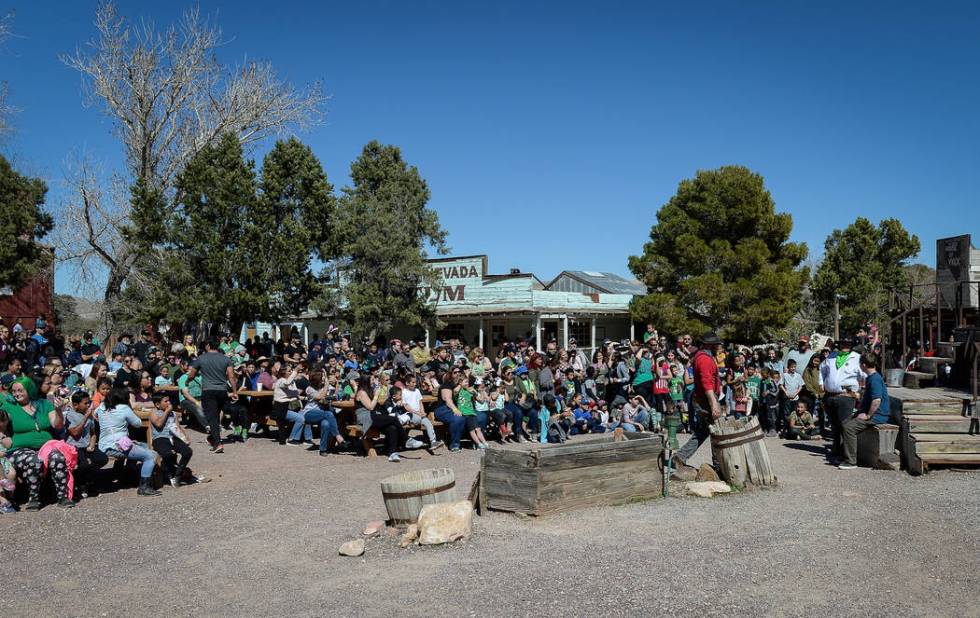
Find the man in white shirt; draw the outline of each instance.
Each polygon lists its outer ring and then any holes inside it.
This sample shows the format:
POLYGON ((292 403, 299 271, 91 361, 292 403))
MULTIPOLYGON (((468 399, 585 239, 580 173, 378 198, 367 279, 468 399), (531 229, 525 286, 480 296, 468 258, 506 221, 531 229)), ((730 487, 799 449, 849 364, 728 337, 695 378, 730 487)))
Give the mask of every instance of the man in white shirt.
POLYGON ((852 342, 845 338, 838 343, 839 349, 831 354, 820 366, 820 383, 824 390, 824 407, 831 421, 833 440, 832 459, 841 459, 844 455, 842 447, 842 423, 851 417, 859 397, 860 386, 865 376, 860 366, 860 355, 851 351, 852 342))

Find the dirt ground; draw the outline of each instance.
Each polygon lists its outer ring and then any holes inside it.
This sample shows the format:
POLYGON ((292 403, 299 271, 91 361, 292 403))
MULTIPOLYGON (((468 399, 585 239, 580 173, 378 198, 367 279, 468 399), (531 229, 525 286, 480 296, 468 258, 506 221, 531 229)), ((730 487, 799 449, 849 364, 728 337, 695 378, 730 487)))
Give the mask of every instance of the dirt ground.
POLYGON ((397 538, 371 539, 362 558, 339 557, 337 547, 358 535, 366 521, 385 518, 378 480, 399 471, 449 465, 456 471, 458 487, 468 488, 480 461, 475 451, 389 463, 382 457, 370 460, 344 454, 322 458, 301 448, 255 438, 248 446, 229 445, 224 455, 210 455, 197 434, 193 467, 213 479, 210 483, 168 490, 159 498, 139 498, 131 487, 92 498, 67 511, 51 505, 40 512, 0 516, 0 607, 5 615, 102 616, 143 615, 532 616, 762 615, 779 616, 980 616, 980 472, 939 471, 916 479, 902 473, 865 470, 840 471, 825 464, 815 443, 789 443, 769 437, 767 444, 781 481, 778 488, 712 498, 674 497, 615 507, 589 509, 540 519, 523 519, 498 512, 476 519, 472 539, 450 546, 397 548, 397 538))

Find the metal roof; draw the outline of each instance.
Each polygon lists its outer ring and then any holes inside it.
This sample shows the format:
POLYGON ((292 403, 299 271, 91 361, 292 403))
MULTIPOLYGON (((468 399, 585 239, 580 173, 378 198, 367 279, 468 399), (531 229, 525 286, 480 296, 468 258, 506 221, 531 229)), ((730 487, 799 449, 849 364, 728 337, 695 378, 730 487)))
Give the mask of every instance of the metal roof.
POLYGON ((548 289, 563 276, 569 276, 598 289, 602 292, 613 294, 630 294, 636 296, 646 295, 648 291, 640 281, 627 279, 614 273, 590 271, 581 271, 565 270, 554 278, 545 288, 548 289))

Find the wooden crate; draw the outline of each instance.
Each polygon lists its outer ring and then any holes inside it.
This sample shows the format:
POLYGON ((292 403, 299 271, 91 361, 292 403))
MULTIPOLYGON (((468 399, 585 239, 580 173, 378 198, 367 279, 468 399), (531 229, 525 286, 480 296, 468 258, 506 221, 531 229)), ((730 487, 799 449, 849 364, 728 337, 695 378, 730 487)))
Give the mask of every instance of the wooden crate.
POLYGON ((663 491, 663 476, 661 461, 664 449, 664 437, 656 434, 626 433, 627 440, 615 441, 613 435, 577 437, 564 444, 547 444, 529 443, 492 447, 485 452, 481 466, 481 502, 491 509, 529 514, 537 516, 593 506, 618 504, 632 500, 660 497, 663 491))

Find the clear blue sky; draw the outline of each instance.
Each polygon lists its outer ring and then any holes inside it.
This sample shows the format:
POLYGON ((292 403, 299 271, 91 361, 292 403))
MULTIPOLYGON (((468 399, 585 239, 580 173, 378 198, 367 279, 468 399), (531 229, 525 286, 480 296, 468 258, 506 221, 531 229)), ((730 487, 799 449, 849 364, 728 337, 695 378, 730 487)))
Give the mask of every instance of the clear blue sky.
MULTIPOLYGON (((421 169, 455 254, 488 253, 492 272, 517 267, 548 278, 563 269, 609 270, 627 275, 626 257, 640 252, 658 209, 695 170, 741 163, 764 175, 779 209, 794 215, 794 239, 806 242, 817 256, 828 233, 862 215, 872 218, 897 217, 924 242, 921 261, 934 265, 936 238, 970 232, 980 241, 980 210, 977 206, 980 128, 980 2, 708 2, 686 3, 371 2, 219 1, 202 1, 201 11, 215 15, 231 42, 221 53, 230 63, 245 56, 271 60, 283 76, 298 85, 321 79, 330 98, 325 124, 299 136, 313 146, 335 186, 346 183, 350 162, 371 138, 400 146, 407 160, 421 169)), ((78 76, 57 59, 92 37, 95 2, 6 1, 16 12, 14 37, 0 51, 0 78, 8 81, 17 133, 1 145, 22 169, 49 179, 52 209, 57 206, 66 155, 83 149, 115 165, 121 152, 102 113, 82 106, 78 76)), ((121 12, 169 24, 186 3, 123 1, 121 12)), ((68 292, 71 278, 60 271, 56 288, 68 292)))

